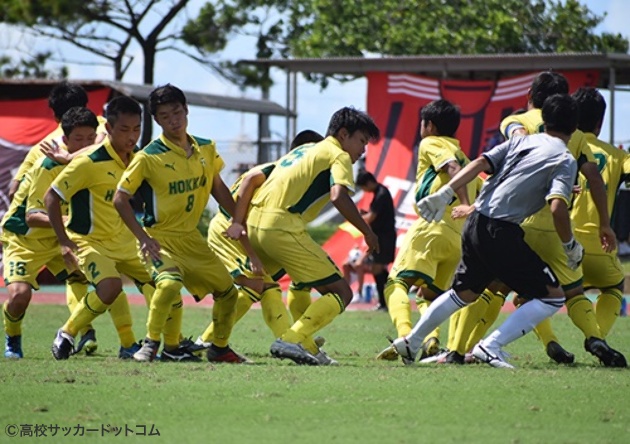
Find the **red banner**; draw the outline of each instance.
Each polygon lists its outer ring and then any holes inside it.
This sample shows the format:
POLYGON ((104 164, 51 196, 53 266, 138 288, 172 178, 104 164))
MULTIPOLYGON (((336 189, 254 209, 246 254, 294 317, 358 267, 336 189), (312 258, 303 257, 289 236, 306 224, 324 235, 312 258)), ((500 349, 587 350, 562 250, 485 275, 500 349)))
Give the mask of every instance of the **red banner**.
MULTIPOLYGON (((503 140, 498 131, 500 121, 515 111, 527 107, 527 93, 537 73, 533 73, 491 81, 439 80, 410 74, 383 73, 368 73, 368 110, 381 131, 382 138, 378 143, 369 145, 366 160, 366 168, 376 176, 377 180, 389 188, 397 209, 396 216, 400 239, 416 216, 414 209, 414 195, 418 148, 420 140, 420 112, 423 106, 436 99, 446 99, 459 106, 462 114, 461 124, 456 135, 468 156, 472 159, 503 140)), ((323 246, 338 266, 344 262, 348 252, 356 242, 356 238, 344 230, 340 230, 323 246)), ((578 87, 596 85, 599 75, 599 71, 572 71, 562 73, 568 78, 572 93, 578 87)), ((373 196, 367 194, 358 205, 362 208, 367 208, 373 196)))

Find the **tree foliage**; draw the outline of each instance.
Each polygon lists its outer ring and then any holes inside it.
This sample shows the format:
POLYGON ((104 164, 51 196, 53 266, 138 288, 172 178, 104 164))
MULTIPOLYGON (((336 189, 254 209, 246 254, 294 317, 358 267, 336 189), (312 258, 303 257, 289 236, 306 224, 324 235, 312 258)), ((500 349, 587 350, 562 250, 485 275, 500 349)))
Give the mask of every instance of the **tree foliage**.
POLYGON ((67 77, 68 73, 67 67, 63 67, 56 69, 47 68, 47 63, 51 56, 51 52, 40 52, 31 57, 22 57, 19 61, 14 60, 7 56, 0 57, 0 77, 4 78, 27 79, 62 79, 67 77))

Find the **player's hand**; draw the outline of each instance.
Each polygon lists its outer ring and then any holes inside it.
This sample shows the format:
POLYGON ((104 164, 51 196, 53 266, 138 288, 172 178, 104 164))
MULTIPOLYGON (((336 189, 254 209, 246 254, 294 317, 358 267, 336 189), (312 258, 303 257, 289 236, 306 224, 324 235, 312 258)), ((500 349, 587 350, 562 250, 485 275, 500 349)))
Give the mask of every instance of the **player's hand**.
POLYGON ((224 237, 234 240, 238 240, 242 236, 246 236, 247 234, 245 227, 239 223, 233 222, 226 230, 223 234, 224 237))
POLYGON ((574 185, 572 188, 572 193, 576 195, 579 195, 582 191, 582 187, 579 185, 574 185))
POLYGON ((70 239, 65 240, 60 242, 60 247, 62 256, 68 273, 80 272, 78 259, 75 253, 79 251, 79 247, 70 239))
POLYGON ((617 243, 616 234, 610 226, 600 226, 599 232, 601 244, 602 244, 602 249, 608 253, 611 252, 617 248, 617 243))
POLYGON ((567 263, 569 267, 573 270, 577 269, 582 261, 584 253, 584 250, 581 244, 574 239, 576 238, 572 238, 569 242, 562 244, 565 252, 567 256, 567 263))
POLYGON ((264 267, 261 260, 260 260, 256 254, 249 256, 251 268, 252 273, 257 276, 261 276, 265 273, 264 267))
POLYGON ((421 199, 418 203, 419 210, 422 217, 429 222, 440 221, 444 214, 446 207, 451 201, 454 195, 454 190, 449 185, 445 185, 435 193, 421 199))
POLYGON ((454 219, 466 218, 467 217, 473 212, 475 208, 474 205, 458 205, 452 209, 451 216, 454 219))
POLYGON ((149 258, 152 260, 160 261, 161 259, 160 251, 161 247, 158 241, 151 237, 146 234, 146 237, 140 241, 140 251, 144 259, 146 260, 149 258))
POLYGON ((55 161, 61 164, 67 164, 71 161, 69 152, 66 151, 59 148, 59 144, 53 139, 52 141, 45 141, 40 144, 40 152, 50 159, 55 161))
POLYGON ((372 252, 377 253, 381 250, 380 249, 377 236, 371 229, 369 233, 364 235, 365 242, 368 247, 368 252, 372 252))

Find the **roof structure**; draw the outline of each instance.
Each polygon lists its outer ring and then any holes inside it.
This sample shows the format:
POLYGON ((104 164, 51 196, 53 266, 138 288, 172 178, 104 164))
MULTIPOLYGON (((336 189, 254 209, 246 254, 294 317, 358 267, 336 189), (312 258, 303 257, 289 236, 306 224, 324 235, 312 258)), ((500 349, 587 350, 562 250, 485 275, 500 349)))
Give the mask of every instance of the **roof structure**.
MULTIPOLYGON (((187 100, 190 105, 266 115, 294 117, 294 113, 273 101, 242 98, 227 96, 208 94, 198 92, 184 91, 187 100)), ((0 84, 0 97, 7 99, 47 97, 51 88, 59 82, 58 80, 27 80, 1 79, 0 84)), ((121 94, 129 96, 141 101, 145 101, 155 86, 111 81, 79 80, 72 81, 81 85, 88 90, 97 88, 108 87, 121 94)))
MULTIPOLYGON (((359 77, 371 72, 407 73, 442 79, 454 79, 481 80, 498 79, 534 71, 553 70, 561 71, 595 69, 601 71, 597 86, 611 91, 609 109, 614 110, 615 91, 630 91, 630 54, 574 53, 540 53, 534 54, 451 55, 386 56, 382 57, 335 57, 319 59, 308 58, 298 59, 266 59, 242 60, 238 63, 281 68, 287 72, 287 93, 286 108, 296 115, 297 101, 297 80, 295 74, 299 72, 306 73, 336 74, 359 77)), ((610 114, 610 133, 613 140, 615 116, 613 110, 610 114)))

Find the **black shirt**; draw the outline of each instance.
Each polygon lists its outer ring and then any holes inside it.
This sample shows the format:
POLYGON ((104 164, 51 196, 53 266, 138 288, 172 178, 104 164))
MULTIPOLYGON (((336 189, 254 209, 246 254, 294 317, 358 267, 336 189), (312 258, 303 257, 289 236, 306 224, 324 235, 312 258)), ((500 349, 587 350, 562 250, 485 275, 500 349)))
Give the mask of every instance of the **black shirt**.
POLYGON ((370 227, 376 235, 380 237, 388 234, 390 235, 396 233, 395 224, 395 211, 392 196, 388 189, 378 182, 373 199, 370 205, 370 211, 376 215, 375 219, 370 223, 370 227))

